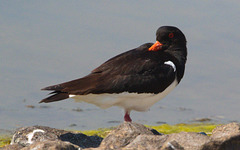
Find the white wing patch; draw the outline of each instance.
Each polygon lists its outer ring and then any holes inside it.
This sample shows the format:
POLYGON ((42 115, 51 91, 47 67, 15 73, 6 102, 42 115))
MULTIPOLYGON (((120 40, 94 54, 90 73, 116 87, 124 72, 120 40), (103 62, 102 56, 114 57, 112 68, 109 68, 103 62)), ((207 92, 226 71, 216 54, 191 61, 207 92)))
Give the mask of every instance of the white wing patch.
POLYGON ((165 62, 164 63, 164 64, 169 65, 174 69, 174 73, 176 71, 176 67, 172 61, 167 61, 165 62))

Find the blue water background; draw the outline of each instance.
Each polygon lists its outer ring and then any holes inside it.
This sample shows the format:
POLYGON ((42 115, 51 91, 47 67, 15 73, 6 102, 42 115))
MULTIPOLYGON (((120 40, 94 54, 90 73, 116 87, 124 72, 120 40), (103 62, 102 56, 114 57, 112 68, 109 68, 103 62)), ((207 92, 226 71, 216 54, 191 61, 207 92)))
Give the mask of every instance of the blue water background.
POLYGON ((118 54, 136 47, 147 42, 154 42, 157 28, 164 25, 171 25, 176 26, 184 32, 187 38, 188 56, 185 75, 179 86, 165 98, 157 103, 147 112, 132 112, 132 119, 137 122, 145 124, 154 125, 164 122, 171 124, 182 123, 190 123, 197 118, 211 118, 213 122, 222 123, 234 121, 240 121, 240 43, 240 4, 239 0, 228 1, 218 0, 210 1, 144 1, 140 0, 126 1, 66 1, 62 0, 54 1, 29 1, 24 0, 20 1, 1 1, 0 6, 0 106, 0 129, 14 129, 18 127, 34 125, 44 125, 58 128, 83 130, 114 126, 120 124, 123 119, 123 110, 114 107, 106 110, 100 109, 93 105, 82 103, 76 103, 71 99, 55 103, 44 104, 37 103, 49 93, 39 90, 50 85, 67 81, 85 76, 93 69, 108 59, 118 54), (79 108, 83 111, 73 111, 79 108))

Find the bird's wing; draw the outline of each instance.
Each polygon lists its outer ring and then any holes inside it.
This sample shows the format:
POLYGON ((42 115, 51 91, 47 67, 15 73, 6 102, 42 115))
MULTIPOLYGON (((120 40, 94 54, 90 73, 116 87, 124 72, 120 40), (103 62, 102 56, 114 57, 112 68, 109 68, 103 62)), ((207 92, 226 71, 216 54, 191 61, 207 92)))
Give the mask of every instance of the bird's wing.
POLYGON ((167 87, 174 81, 175 77, 175 70, 170 66, 163 63, 165 62, 160 60, 153 53, 150 60, 149 56, 145 52, 134 49, 124 53, 112 58, 92 71, 90 74, 82 78, 60 84, 47 87, 42 90, 52 90, 53 95, 41 101, 42 102, 50 102, 65 99, 69 97, 69 94, 79 95, 83 95, 91 93, 95 94, 104 93, 116 93, 127 92, 150 93, 157 93, 163 91, 167 87))
POLYGON ((96 91, 93 92, 95 93, 120 93, 124 92, 145 93, 158 93, 164 91, 175 79, 176 73, 174 70, 174 68, 169 65, 162 63, 151 62, 150 60, 135 60, 134 63, 130 63, 123 66, 119 66, 119 68, 118 73, 113 72, 109 72, 100 78, 98 85, 97 83, 96 91))

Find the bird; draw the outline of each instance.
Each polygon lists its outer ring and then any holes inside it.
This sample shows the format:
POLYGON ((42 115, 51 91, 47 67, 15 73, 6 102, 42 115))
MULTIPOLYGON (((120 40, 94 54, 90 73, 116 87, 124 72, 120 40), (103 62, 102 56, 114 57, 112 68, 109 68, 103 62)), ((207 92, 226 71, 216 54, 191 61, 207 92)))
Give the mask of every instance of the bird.
POLYGON ((93 70, 87 75, 81 78, 58 84, 46 87, 40 90, 47 90, 51 91, 50 96, 40 101, 39 103, 46 103, 58 101, 70 98, 92 104, 104 109, 114 106, 117 106, 124 109, 125 113, 124 117, 124 121, 128 122, 132 122, 130 115, 130 111, 146 111, 150 109, 150 107, 163 98, 179 84, 184 75, 186 60, 187 62, 187 42, 185 36, 181 30, 174 26, 160 26, 156 32, 156 43, 145 43, 138 47, 122 53, 108 60, 93 70))

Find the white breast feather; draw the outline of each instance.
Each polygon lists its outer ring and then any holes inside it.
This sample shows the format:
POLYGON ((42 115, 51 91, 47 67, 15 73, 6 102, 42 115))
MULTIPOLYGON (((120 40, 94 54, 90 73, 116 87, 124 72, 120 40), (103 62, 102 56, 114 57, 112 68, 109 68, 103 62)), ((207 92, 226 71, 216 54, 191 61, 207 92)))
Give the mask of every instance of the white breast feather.
POLYGON ((175 88, 178 83, 176 79, 175 79, 173 83, 167 88, 162 92, 158 94, 146 93, 136 94, 138 93, 130 93, 126 92, 117 94, 98 94, 78 95, 72 95, 68 96, 71 97, 75 99, 78 102, 82 101, 93 104, 101 108, 105 109, 113 106, 117 106, 121 107, 126 111, 130 112, 131 110, 140 111, 145 111, 149 110, 150 107, 157 102, 167 95, 167 94, 175 88))

